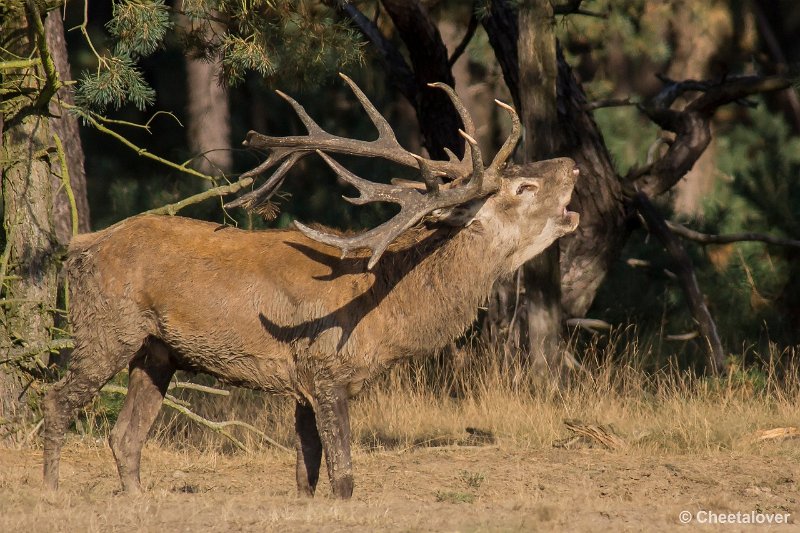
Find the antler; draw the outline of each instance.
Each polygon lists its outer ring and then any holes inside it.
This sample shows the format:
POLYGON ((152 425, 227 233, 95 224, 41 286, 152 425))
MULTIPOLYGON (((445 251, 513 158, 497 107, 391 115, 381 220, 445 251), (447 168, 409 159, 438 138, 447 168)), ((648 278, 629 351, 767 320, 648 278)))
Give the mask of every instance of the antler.
POLYGON ((460 159, 448 149, 449 161, 425 159, 402 148, 389 124, 355 83, 344 74, 340 74, 358 99, 378 131, 378 139, 371 141, 356 140, 333 135, 322 129, 294 99, 279 91, 279 95, 291 105, 308 131, 308 135, 280 137, 267 136, 251 131, 244 142, 245 146, 271 150, 270 155, 261 165, 246 173, 242 177, 257 175, 280 163, 278 168, 263 186, 229 203, 225 207, 244 206, 251 209, 263 204, 279 189, 289 169, 300 159, 315 150, 341 178, 359 190, 359 198, 344 198, 357 206, 372 202, 391 202, 401 205, 401 211, 390 220, 359 235, 347 237, 325 233, 295 222, 298 229, 311 239, 342 249, 343 258, 352 250, 366 248, 372 252, 367 268, 372 268, 392 241, 432 211, 457 205, 491 194, 499 188, 502 170, 517 144, 521 132, 520 121, 513 108, 499 101, 494 101, 510 114, 512 121, 512 132, 489 167, 485 169, 481 152, 475 139, 475 128, 471 117, 453 89, 441 82, 428 85, 446 91, 463 122, 465 131, 458 130, 466 142, 465 156, 460 159), (409 167, 417 168, 425 185, 424 191, 404 185, 374 183, 357 176, 332 159, 326 152, 381 158, 409 167), (455 182, 442 187, 441 176, 455 182))

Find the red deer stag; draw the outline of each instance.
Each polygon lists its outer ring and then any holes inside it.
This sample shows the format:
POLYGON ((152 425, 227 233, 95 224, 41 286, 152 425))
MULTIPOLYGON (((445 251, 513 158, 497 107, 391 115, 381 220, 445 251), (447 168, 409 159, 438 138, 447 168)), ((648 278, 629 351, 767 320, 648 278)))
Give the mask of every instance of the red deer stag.
POLYGON ((295 223, 297 229, 246 231, 185 218, 147 215, 133 217, 101 231, 76 237, 70 245, 67 265, 75 346, 69 370, 45 398, 44 485, 57 489, 60 453, 66 429, 75 411, 86 404, 106 382, 125 367, 129 367, 129 392, 109 439, 124 491, 140 492, 140 452, 176 369, 207 373, 232 384, 289 396, 296 400, 296 482, 300 495, 314 495, 323 451, 334 496, 348 499, 353 491, 348 400, 369 380, 402 359, 433 353, 466 330, 497 279, 510 274, 578 224, 578 214, 566 210, 579 171, 570 158, 555 159, 518 166, 506 164, 520 137, 520 122, 512 107, 496 102, 511 115, 514 129, 490 165, 485 167, 468 113, 450 86, 435 84, 447 93, 464 122, 465 156, 444 161, 426 159, 403 150, 386 120, 351 80, 343 76, 380 133, 375 141, 361 141, 335 136, 321 129, 297 102, 282 93, 309 131, 304 136, 270 137, 250 131, 244 145, 272 151, 253 175, 281 163, 271 178, 261 187, 232 203, 258 209, 281 184, 287 171, 300 158, 314 151, 345 181, 361 192, 351 203, 388 202, 400 204, 399 214, 373 229, 353 236, 295 223), (356 176, 328 156, 328 152, 381 158, 419 170, 422 182, 374 183, 356 176))

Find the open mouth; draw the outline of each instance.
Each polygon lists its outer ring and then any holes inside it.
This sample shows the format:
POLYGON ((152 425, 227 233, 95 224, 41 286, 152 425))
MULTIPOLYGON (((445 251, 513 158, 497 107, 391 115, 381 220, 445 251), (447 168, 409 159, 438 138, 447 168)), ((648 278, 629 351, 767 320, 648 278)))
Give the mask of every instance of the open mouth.
POLYGON ((564 224, 569 226, 573 228, 577 227, 580 217, 578 213, 573 211, 569 211, 566 206, 563 209, 562 215, 564 224))

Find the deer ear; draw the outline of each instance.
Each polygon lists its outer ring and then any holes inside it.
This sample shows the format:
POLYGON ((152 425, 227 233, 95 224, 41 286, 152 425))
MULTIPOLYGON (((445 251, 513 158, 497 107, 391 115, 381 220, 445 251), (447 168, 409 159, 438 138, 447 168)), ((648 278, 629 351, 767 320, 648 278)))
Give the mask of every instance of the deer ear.
POLYGON ((526 180, 516 185, 515 192, 516 195, 521 195, 527 193, 535 194, 540 187, 539 183, 535 181, 526 180))

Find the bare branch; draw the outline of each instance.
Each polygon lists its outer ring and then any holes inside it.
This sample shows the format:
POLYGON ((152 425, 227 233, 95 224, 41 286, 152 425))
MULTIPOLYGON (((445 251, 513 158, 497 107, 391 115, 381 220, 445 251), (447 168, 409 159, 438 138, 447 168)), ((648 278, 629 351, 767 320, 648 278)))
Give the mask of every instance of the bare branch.
POLYGON ((413 70, 406 61, 403 55, 392 42, 381 33, 375 22, 371 21, 353 5, 348 2, 338 5, 339 9, 351 20, 366 38, 370 40, 386 65, 389 76, 392 82, 403 94, 411 103, 416 99, 417 91, 413 70))
POLYGON ((605 19, 609 17, 608 13, 603 13, 587 10, 581 7, 582 1, 584 0, 569 0, 564 4, 553 6, 553 15, 569 15, 574 14, 598 18, 605 19))
POLYGON ((633 199, 634 204, 646 223, 648 231, 660 240, 674 261, 677 275, 680 281, 691 313, 698 325, 707 345, 709 366, 714 373, 724 373, 726 368, 726 355, 719 336, 716 324, 707 306, 695 274, 691 259, 675 235, 671 231, 663 217, 645 194, 639 191, 633 199))
POLYGON ((790 88, 794 80, 786 76, 747 76, 728 78, 718 82, 691 80, 677 82, 663 76, 658 76, 666 84, 656 97, 638 106, 650 119, 664 129, 675 133, 676 137, 664 155, 651 164, 630 171, 626 179, 633 182, 634 188, 652 197, 662 194, 675 185, 691 168, 707 147, 711 139, 710 121, 718 108, 728 103, 739 102, 751 95, 790 88), (678 98, 692 92, 701 92, 700 96, 695 97, 681 110, 670 108, 678 98))
POLYGON ((44 353, 55 352, 65 349, 73 348, 75 343, 70 339, 56 339, 46 344, 38 344, 19 348, 6 346, 4 349, 7 355, 6 359, 0 360, 0 364, 12 364, 36 357, 44 353))
POLYGON ((193 383, 189 382, 173 382, 169 384, 168 391, 175 388, 180 389, 194 390, 206 393, 223 396, 230 396, 230 391, 215 388, 193 383))
POLYGON ((637 105, 637 103, 630 96, 622 98, 610 98, 597 100, 584 104, 584 111, 593 111, 600 108, 617 107, 637 105))
POLYGON ((249 177, 245 177, 234 183, 216 187, 191 196, 172 204, 167 205, 147 211, 147 213, 154 214, 159 214, 174 215, 179 211, 187 207, 201 202, 210 198, 223 196, 235 193, 244 188, 249 186, 253 183, 253 179, 249 177))
POLYGON ((457 61, 466 49, 469 43, 473 37, 478 27, 478 19, 474 9, 469 21, 466 32, 462 40, 452 53, 448 60, 448 64, 451 68, 457 61))
POLYGON ((669 229, 677 235, 686 239, 703 244, 726 244, 738 242, 763 242, 769 244, 796 248, 800 248, 800 240, 782 238, 766 234, 747 232, 721 235, 704 233, 693 230, 675 222, 667 221, 666 223, 669 229))

